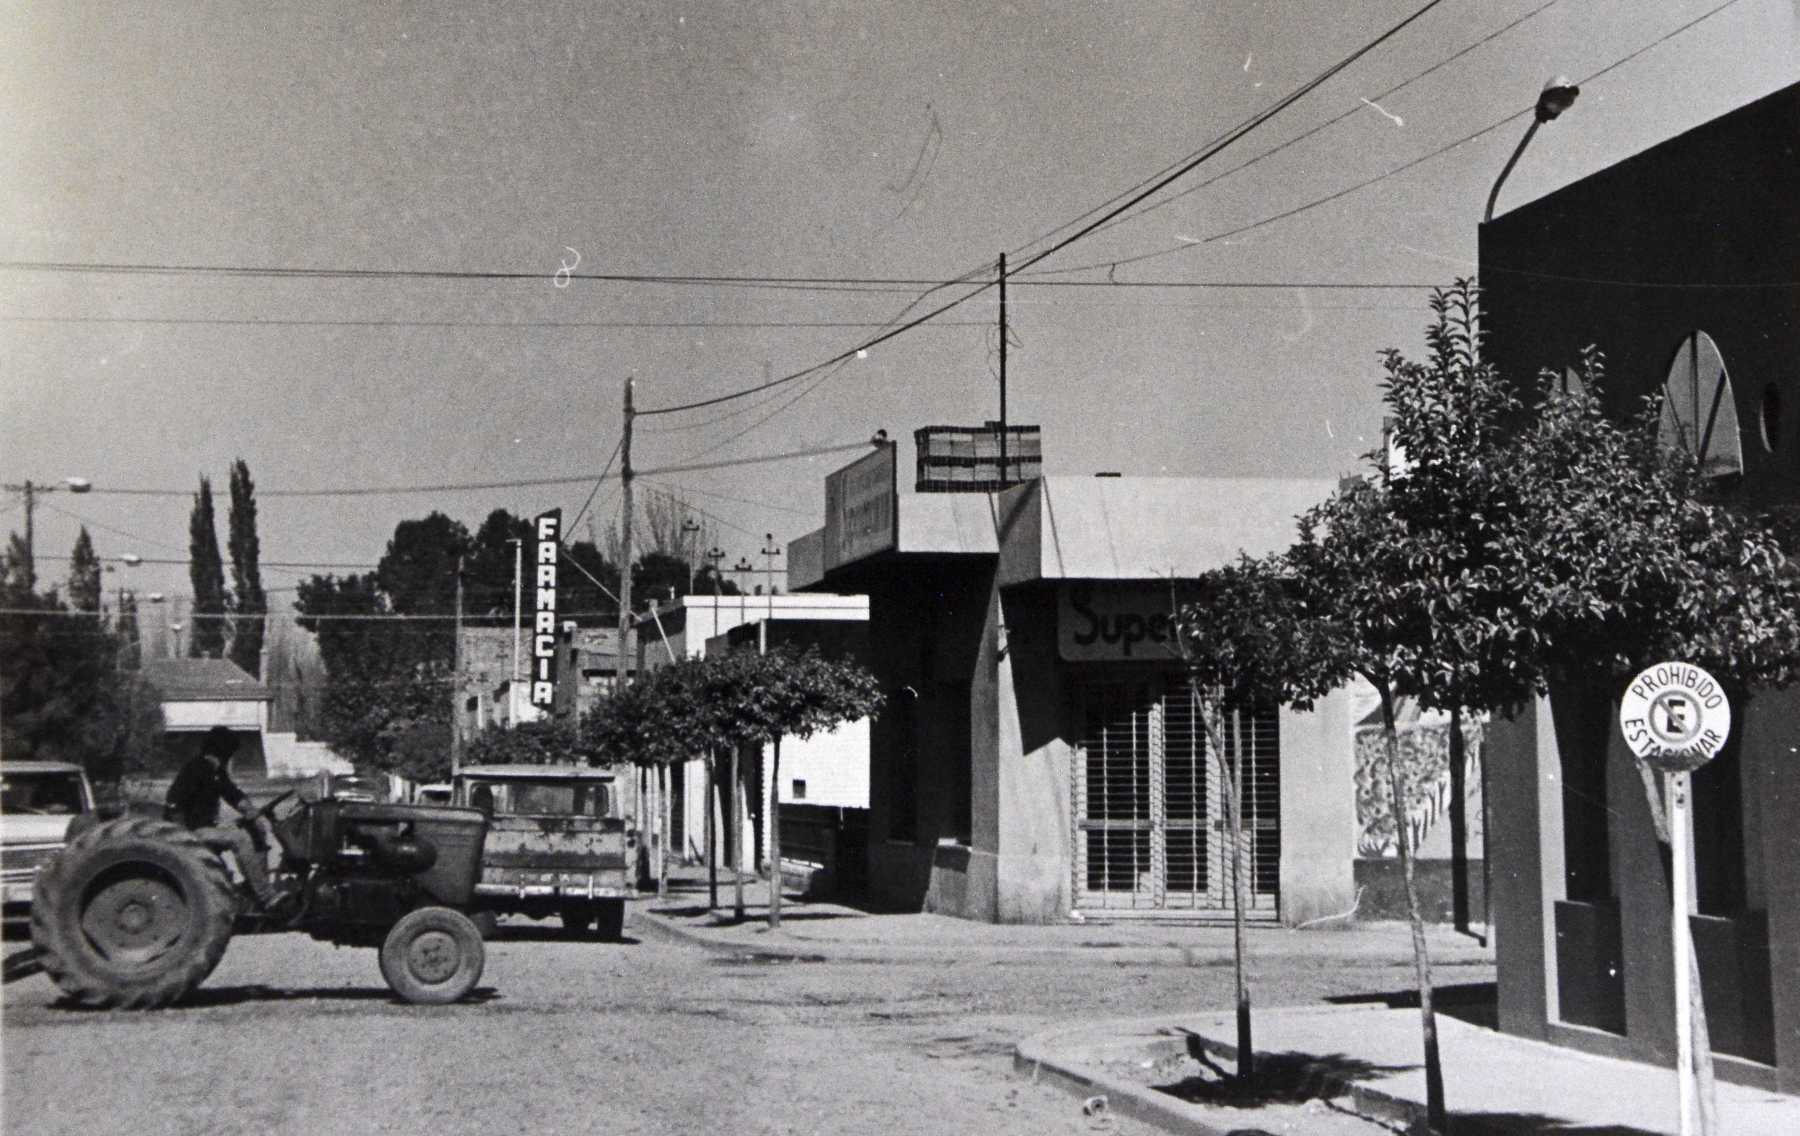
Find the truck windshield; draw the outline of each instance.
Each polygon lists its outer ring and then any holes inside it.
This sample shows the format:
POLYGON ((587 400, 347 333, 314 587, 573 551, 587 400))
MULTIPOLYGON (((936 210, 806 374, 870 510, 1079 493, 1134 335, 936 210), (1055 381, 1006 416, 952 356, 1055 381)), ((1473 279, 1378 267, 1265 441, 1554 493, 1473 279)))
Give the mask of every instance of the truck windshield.
POLYGON ((565 816, 605 817, 610 815, 610 795, 608 783, 598 781, 572 782, 565 781, 537 782, 499 780, 475 780, 470 783, 469 804, 498 815, 565 816))
POLYGON ((76 814, 84 811, 80 774, 72 771, 23 772, 7 771, 0 775, 0 812, 20 814, 46 814, 61 815, 76 814))

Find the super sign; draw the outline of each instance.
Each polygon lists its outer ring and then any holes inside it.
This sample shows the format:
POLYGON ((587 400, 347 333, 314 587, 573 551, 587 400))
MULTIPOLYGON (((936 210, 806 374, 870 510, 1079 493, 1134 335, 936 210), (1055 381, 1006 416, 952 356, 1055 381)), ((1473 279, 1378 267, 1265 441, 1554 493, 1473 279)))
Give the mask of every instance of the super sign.
POLYGON ((1729 699, 1716 679, 1699 666, 1670 661, 1647 668, 1633 679, 1620 703, 1619 720, 1626 743, 1636 758, 1664 772, 1684 772, 1696 769, 1717 755, 1729 737, 1732 717, 1729 699))

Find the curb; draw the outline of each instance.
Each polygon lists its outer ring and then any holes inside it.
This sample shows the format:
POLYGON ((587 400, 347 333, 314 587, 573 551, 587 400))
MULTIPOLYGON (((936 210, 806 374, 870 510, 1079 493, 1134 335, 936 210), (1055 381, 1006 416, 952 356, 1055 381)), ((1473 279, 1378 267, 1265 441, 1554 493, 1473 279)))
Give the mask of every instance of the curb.
MULTIPOLYGON (((1216 1127, 1189 1114, 1182 1102, 1148 1088, 1116 1079, 1055 1055, 1051 1048, 1053 1041, 1074 1031, 1063 1029, 1034 1035, 1015 1046, 1013 1064, 1015 1072, 1028 1077, 1035 1083, 1047 1079, 1076 1095, 1103 1095, 1109 1110, 1183 1136, 1232 1136, 1233 1131, 1243 1131, 1239 1124, 1228 1128, 1216 1127)), ((1151 1051, 1159 1047, 1153 1041, 1148 1044, 1151 1051)))
MULTIPOLYGON (((674 937, 713 952, 757 958, 818 962, 830 961, 859 963, 956 962, 977 965, 1042 965, 1081 963, 1099 966, 1141 966, 1202 968, 1231 967, 1235 960, 1230 946, 1200 948, 1168 945, 1154 946, 1040 946, 960 944, 850 944, 816 940, 755 942, 732 941, 645 907, 633 914, 674 937)), ((1335 964, 1350 967, 1412 965, 1410 957, 1397 954, 1391 958, 1337 959, 1335 964)), ((1474 959, 1434 959, 1434 964, 1448 968, 1493 965, 1491 958, 1474 959)), ((1305 951, 1279 957, 1307 958, 1305 951)))

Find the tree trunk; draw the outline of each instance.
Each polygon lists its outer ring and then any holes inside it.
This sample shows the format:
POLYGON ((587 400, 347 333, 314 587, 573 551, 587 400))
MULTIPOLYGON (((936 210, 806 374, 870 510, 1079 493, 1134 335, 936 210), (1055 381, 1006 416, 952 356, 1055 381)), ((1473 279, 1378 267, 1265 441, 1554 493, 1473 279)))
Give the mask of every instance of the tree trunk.
POLYGON ((1451 793, 1449 809, 1449 829, 1451 845, 1452 905, 1454 926, 1461 934, 1471 934, 1470 874, 1468 852, 1468 828, 1466 810, 1467 781, 1465 740, 1462 731, 1462 710, 1459 706, 1451 711, 1449 726, 1448 753, 1451 793))
POLYGON ((672 816, 671 793, 672 767, 665 763, 656 769, 657 818, 659 829, 659 854, 657 864, 657 892, 660 897, 667 894, 668 851, 672 832, 672 816))
MULTIPOLYGON (((1691 1034, 1701 1136, 1714 1136, 1718 1133, 1715 1072, 1697 955, 1693 949, 1691 922, 1683 916, 1680 920, 1679 931, 1690 939, 1688 948, 1691 1034)), ((1644 762, 1636 762, 1644 787, 1653 825, 1659 844, 1659 857, 1667 886, 1673 893, 1673 856, 1668 816, 1659 790, 1657 775, 1644 762)), ((1671 918, 1676 917, 1671 905, 1671 918)))
POLYGON ((1408 832, 1405 781, 1400 765, 1391 688, 1384 682, 1376 684, 1380 695, 1390 787, 1390 810, 1394 821, 1396 845, 1401 864, 1408 905, 1420 1006, 1427 1094, 1427 1122, 1431 1132, 1444 1136, 1448 1133, 1447 1110, 1432 995, 1432 975, 1408 832))
POLYGON ((1232 718, 1233 743, 1230 776, 1223 784, 1227 794, 1227 818, 1232 869, 1238 1067, 1237 1074, 1240 1085, 1246 1092, 1254 1090, 1255 1077, 1251 1022, 1251 1000, 1245 965, 1247 888, 1242 810, 1243 770, 1244 753, 1240 710, 1234 708, 1232 718))
POLYGON ((732 801, 730 821, 730 842, 734 881, 734 919, 741 923, 746 917, 743 863, 743 829, 745 805, 740 763, 741 744, 733 742, 730 760, 730 790, 732 801))
POLYGON ((708 915, 718 908, 718 864, 714 810, 718 795, 715 754, 710 748, 705 759, 706 788, 703 798, 705 833, 705 854, 708 868, 709 894, 708 915))
POLYGON ((773 742, 770 770, 770 783, 767 820, 769 839, 769 860, 770 866, 768 926, 771 931, 780 930, 782 887, 779 809, 780 739, 778 734, 773 742))

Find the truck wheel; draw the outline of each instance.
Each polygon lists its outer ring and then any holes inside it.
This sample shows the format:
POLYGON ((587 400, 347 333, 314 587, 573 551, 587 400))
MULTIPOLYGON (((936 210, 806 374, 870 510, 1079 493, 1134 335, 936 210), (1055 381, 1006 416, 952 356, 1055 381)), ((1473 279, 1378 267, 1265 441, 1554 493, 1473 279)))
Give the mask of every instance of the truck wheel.
POLYGON ((559 915, 564 932, 571 937, 585 937, 595 920, 595 905, 587 902, 572 902, 563 905, 559 910, 559 915))
POLYGON ((436 1004, 455 1002, 465 996, 480 980, 486 957, 479 929, 466 915, 449 908, 432 906, 416 909, 402 918, 387 935, 380 951, 380 969, 390 988, 406 1002, 436 1004))
POLYGON ((604 941, 615 942, 623 940, 625 902, 621 899, 599 901, 596 905, 597 918, 596 937, 604 941))
POLYGON ((189 830, 162 820, 128 817, 97 825, 78 834, 37 876, 31 914, 32 937, 44 969, 60 989, 79 1005, 148 1010, 172 1004, 199 985, 215 968, 228 945, 239 904, 233 883, 221 859, 189 830))

